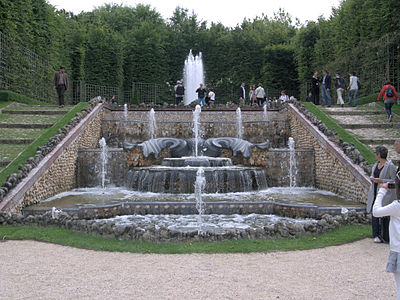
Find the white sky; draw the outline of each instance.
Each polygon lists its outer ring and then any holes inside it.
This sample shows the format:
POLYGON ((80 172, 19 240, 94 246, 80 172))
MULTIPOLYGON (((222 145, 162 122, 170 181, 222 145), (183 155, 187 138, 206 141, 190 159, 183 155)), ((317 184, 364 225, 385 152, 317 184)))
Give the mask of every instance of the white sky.
POLYGON ((63 8, 76 14, 82 11, 90 11, 97 7, 101 6, 105 3, 110 3, 121 4, 129 6, 136 6, 137 3, 148 4, 159 12, 165 20, 169 18, 176 7, 178 6, 189 9, 190 14, 193 10, 197 15, 199 20, 207 21, 209 26, 212 20, 214 23, 220 22, 226 26, 234 26, 241 23, 244 18, 252 19, 256 16, 262 16, 263 13, 269 17, 280 8, 282 8, 292 16, 293 21, 297 18, 303 23, 307 20, 317 20, 319 16, 329 17, 331 13, 332 7, 338 7, 342 0, 144 0, 140 1, 132 0, 67 0, 48 0, 49 3, 55 6, 59 9, 63 8))

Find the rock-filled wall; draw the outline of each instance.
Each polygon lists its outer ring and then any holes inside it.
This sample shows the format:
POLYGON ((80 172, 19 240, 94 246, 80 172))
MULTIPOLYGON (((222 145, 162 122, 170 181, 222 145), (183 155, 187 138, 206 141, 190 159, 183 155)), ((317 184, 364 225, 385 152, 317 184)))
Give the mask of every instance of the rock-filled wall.
POLYGON ((59 150, 59 156, 48 166, 37 166, 46 169, 35 181, 33 185, 24 193, 23 200, 16 208, 24 207, 48 198, 62 192, 70 190, 76 187, 76 163, 78 155, 78 149, 88 149, 97 148, 100 137, 101 127, 102 109, 100 104, 73 130, 59 146, 60 149, 55 149, 54 151, 59 150))
MULTIPOLYGON (((231 158, 234 165, 241 165, 253 167, 264 167, 266 171, 268 186, 289 186, 289 158, 290 154, 288 149, 275 149, 265 150, 253 147, 252 155, 248 158, 245 158, 241 155, 234 157, 231 150, 224 150, 221 156, 231 158)), ((110 149, 108 153, 107 174, 106 183, 118 186, 123 186, 125 175, 130 168, 135 167, 142 167, 161 164, 163 158, 170 157, 169 149, 164 149, 156 159, 153 154, 146 158, 143 156, 141 148, 137 146, 133 149, 125 152, 119 149, 110 149)), ((99 171, 101 167, 100 161, 100 150, 82 150, 78 152, 78 172, 77 183, 79 187, 90 187, 100 185, 99 171)), ((313 186, 313 162, 314 156, 312 150, 295 150, 296 164, 296 180, 297 186, 313 186)))
POLYGON ((295 141, 296 148, 307 149, 314 149, 314 170, 315 186, 320 189, 330 191, 343 196, 354 201, 365 203, 367 199, 367 195, 370 182, 362 168, 355 164, 344 154, 342 150, 331 141, 322 133, 293 105, 289 103, 288 108, 288 116, 290 124, 290 132, 295 141))
MULTIPOLYGON (((266 120, 262 111, 242 111, 243 139, 253 143, 261 143, 270 140, 272 147, 284 147, 289 135, 289 125, 284 111, 268 111, 268 120, 266 120)), ((107 139, 107 144, 117 147, 125 140, 131 143, 136 143, 150 139, 150 134, 148 116, 148 111, 129 111, 126 120, 122 112, 115 112, 105 111, 104 119, 102 122, 102 134, 107 139)), ((156 111, 155 116, 157 124, 157 128, 155 131, 156 137, 169 137, 185 139, 193 137, 192 123, 193 113, 190 109, 185 111, 156 111)), ((229 111, 205 111, 201 113, 200 117, 202 136, 205 139, 219 137, 237 137, 237 128, 236 113, 233 109, 229 111)))

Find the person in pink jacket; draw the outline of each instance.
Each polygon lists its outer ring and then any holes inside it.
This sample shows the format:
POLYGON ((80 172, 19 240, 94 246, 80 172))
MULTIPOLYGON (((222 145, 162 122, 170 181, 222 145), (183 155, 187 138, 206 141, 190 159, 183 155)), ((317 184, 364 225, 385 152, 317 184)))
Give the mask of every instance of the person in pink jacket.
POLYGON ((383 97, 383 99, 385 106, 386 111, 388 115, 388 121, 391 122, 392 120, 392 114, 391 109, 393 105, 399 98, 396 90, 389 80, 388 80, 382 88, 378 97, 378 101, 383 97))

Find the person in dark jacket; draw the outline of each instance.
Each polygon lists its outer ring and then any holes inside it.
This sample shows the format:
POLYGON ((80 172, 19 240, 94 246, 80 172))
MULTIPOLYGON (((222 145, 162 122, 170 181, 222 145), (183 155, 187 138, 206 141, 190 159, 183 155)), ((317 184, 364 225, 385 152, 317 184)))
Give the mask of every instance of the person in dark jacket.
POLYGON ((399 98, 396 90, 389 80, 388 80, 382 88, 378 97, 378 102, 383 96, 383 99, 386 111, 388 115, 388 121, 391 122, 392 120, 392 116, 391 109, 393 105, 399 98))
POLYGON ((205 100, 206 92, 205 88, 204 88, 202 83, 201 82, 199 88, 197 88, 196 92, 198 95, 198 101, 201 107, 205 105, 205 100))
POLYGON ((61 66, 59 71, 55 73, 54 78, 54 87, 57 91, 58 97, 59 107, 64 107, 64 93, 68 90, 69 86, 68 76, 65 72, 65 67, 61 66))
POLYGON ((323 105, 326 105, 327 102, 328 106, 329 107, 330 107, 332 103, 330 92, 331 86, 331 78, 327 70, 325 69, 322 71, 323 75, 323 76, 321 80, 321 88, 323 105))
POLYGON ((320 91, 320 80, 318 77, 318 71, 315 71, 312 78, 311 83, 311 89, 312 97, 313 101, 312 101, 315 105, 319 105, 320 103, 319 95, 320 91))
POLYGON ((340 74, 339 72, 336 72, 336 76, 334 80, 334 84, 337 92, 337 104, 342 106, 341 107, 345 106, 344 105, 344 101, 342 96, 343 94, 343 92, 347 87, 346 83, 344 79, 340 74))
POLYGON ((238 93, 239 103, 244 103, 244 102, 246 98, 245 84, 246 83, 242 82, 240 88, 239 86, 238 93))

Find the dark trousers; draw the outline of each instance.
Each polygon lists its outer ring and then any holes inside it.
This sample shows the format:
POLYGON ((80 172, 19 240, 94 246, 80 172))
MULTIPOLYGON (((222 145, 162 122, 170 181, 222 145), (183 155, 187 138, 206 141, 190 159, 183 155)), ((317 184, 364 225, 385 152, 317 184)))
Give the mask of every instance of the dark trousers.
POLYGON ((388 243, 389 241, 389 225, 390 219, 389 217, 377 218, 373 216, 372 217, 372 234, 374 238, 379 237, 383 242, 388 243))
POLYGON ((258 106, 262 106, 263 102, 264 102, 264 98, 258 98, 257 96, 256 100, 257 98, 257 102, 258 106))
POLYGON ((64 105, 64 97, 65 89, 66 91, 65 85, 57 85, 57 90, 59 106, 64 105))
POLYGON ((180 96, 176 97, 176 99, 175 104, 177 105, 181 104, 179 103, 183 101, 183 96, 180 96))
POLYGON ((312 92, 312 96, 313 102, 315 105, 319 105, 320 104, 319 89, 320 88, 314 88, 310 91, 312 92))

